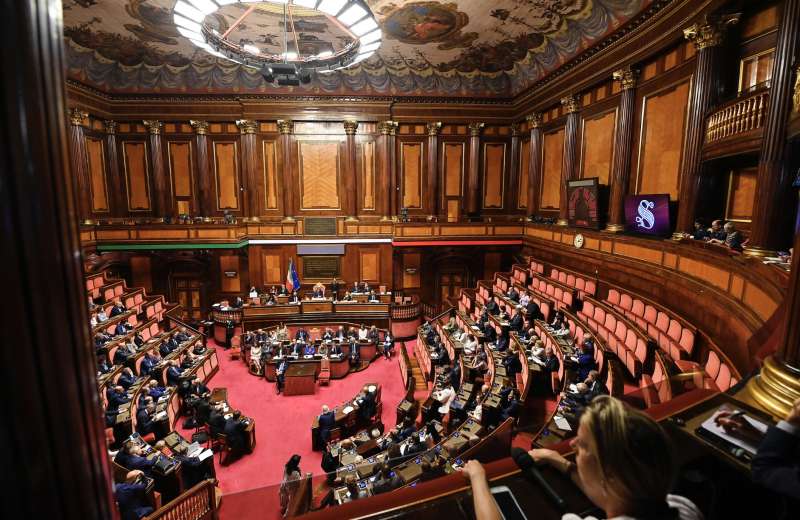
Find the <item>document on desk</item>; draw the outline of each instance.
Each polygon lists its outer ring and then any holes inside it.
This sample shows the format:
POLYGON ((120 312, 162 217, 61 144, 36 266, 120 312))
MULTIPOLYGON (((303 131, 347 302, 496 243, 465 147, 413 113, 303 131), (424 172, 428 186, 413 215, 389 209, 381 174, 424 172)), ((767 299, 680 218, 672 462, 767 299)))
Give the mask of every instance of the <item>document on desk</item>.
POLYGON ((156 414, 153 419, 155 421, 159 421, 163 420, 167 418, 167 412, 165 411, 163 411, 156 414))
MULTIPOLYGON (((729 443, 746 451, 752 456, 756 454, 759 442, 748 439, 744 439, 727 433, 724 428, 716 423, 716 419, 722 411, 740 411, 735 407, 723 406, 712 414, 712 416, 703 422, 700 428, 713 435, 729 443)), ((756 429, 765 435, 768 428, 767 424, 759 420, 745 414, 741 418, 749 423, 756 429)))
POLYGON ((577 385, 573 383, 569 385, 569 391, 573 393, 577 393, 577 385))
POLYGON ((564 418, 558 415, 555 415, 554 418, 555 423, 558 428, 565 431, 572 431, 572 429, 568 421, 564 418))
POLYGON ((204 449, 198 456, 199 461, 203 461, 209 458, 209 457, 213 457, 213 451, 210 449, 204 449))

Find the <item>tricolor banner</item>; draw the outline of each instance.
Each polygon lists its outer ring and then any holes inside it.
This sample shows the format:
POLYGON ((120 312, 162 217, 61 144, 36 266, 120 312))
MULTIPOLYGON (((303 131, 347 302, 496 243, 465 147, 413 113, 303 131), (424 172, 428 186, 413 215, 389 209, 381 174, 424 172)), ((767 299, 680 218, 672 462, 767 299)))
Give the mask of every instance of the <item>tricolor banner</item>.
POLYGON ((290 293, 299 289, 301 285, 299 278, 292 259, 290 259, 287 274, 285 286, 290 293))

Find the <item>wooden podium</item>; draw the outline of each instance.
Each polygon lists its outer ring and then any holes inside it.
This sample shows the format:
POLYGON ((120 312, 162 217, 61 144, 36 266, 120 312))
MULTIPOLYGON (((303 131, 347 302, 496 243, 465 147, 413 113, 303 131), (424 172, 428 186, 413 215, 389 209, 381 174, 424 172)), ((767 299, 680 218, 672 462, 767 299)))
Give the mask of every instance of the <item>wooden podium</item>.
POLYGON ((296 365, 290 365, 287 370, 285 376, 285 382, 284 395, 288 396, 293 395, 313 395, 315 392, 315 382, 316 366, 312 364, 298 364, 296 365))

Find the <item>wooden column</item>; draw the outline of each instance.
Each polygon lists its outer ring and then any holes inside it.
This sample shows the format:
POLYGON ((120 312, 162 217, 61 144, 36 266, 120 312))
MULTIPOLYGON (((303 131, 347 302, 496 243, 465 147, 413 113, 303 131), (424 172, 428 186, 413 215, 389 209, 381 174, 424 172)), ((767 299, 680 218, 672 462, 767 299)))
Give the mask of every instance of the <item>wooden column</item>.
POLYGON ((474 122, 469 124, 469 159, 467 167, 467 190, 466 211, 469 216, 477 216, 480 212, 480 138, 481 132, 485 125, 483 122, 474 122))
POLYGON ((207 136, 209 125, 207 121, 190 120, 190 124, 194 130, 195 134, 196 162, 196 188, 197 214, 200 216, 207 216, 211 213, 208 212, 209 208, 213 207, 209 199, 210 195, 208 190, 209 182, 211 175, 209 165, 208 143, 207 136))
POLYGON ((427 124, 427 148, 426 163, 427 181, 426 205, 430 214, 435 216, 439 215, 441 209, 439 203, 440 198, 439 189, 439 179, 440 175, 439 171, 438 150, 438 136, 442 126, 442 122, 432 122, 427 124))
POLYGON ((345 210, 349 220, 357 220, 359 202, 358 189, 357 146, 356 139, 356 135, 358 127, 358 122, 354 120, 345 120, 343 124, 346 136, 345 145, 345 165, 343 179, 345 206, 345 210))
POLYGON ((172 188, 164 166, 163 157, 161 133, 164 124, 157 120, 144 120, 143 123, 147 130, 149 135, 148 144, 148 158, 152 174, 153 198, 154 205, 153 210, 154 216, 158 218, 171 217, 173 213, 173 206, 171 194, 172 188))
MULTIPOLYGON (((791 227, 791 213, 788 209, 793 203, 791 185, 794 173, 788 166, 787 133, 788 118, 792 109, 793 67, 798 66, 797 55, 800 37, 800 0, 785 0, 777 37, 769 96, 769 101, 760 152, 756 184, 756 197, 754 203, 749 246, 743 253, 753 256, 774 256, 775 251, 787 248, 789 244, 786 238, 791 227)), ((795 94, 800 96, 800 90, 795 94)))
POLYGON ((635 105, 636 87, 639 71, 628 66, 613 72, 613 79, 619 82, 622 89, 619 108, 616 121, 614 149, 614 161, 612 167, 608 219, 607 225, 605 230, 611 232, 620 232, 624 230, 624 198, 628 192, 633 136, 635 128, 635 105))
POLYGON ((543 119, 541 113, 535 113, 530 115, 526 118, 530 126, 530 145, 528 166, 529 170, 528 178, 527 213, 529 217, 536 215, 538 208, 538 192, 541 179, 542 166, 541 162, 543 141, 541 128, 543 119))
POLYGON ((381 168, 388 187, 384 200, 384 207, 380 210, 384 216, 393 216, 397 214, 397 194, 398 190, 394 157, 395 137, 398 124, 394 121, 389 120, 379 123, 381 158, 381 168))
POLYGON ((126 193, 122 187, 126 182, 120 170, 119 165, 116 134, 117 123, 111 119, 104 122, 105 137, 104 142, 105 147, 106 181, 110 198, 108 202, 110 205, 110 215, 114 217, 123 217, 127 215, 127 202, 125 198, 126 193))
POLYGON ((283 177, 282 189, 283 193, 283 208, 285 221, 294 221, 293 216, 295 212, 294 201, 294 194, 295 190, 292 167, 293 163, 292 142, 293 122, 290 120, 278 120, 277 123, 280 134, 279 140, 282 159, 283 177))
POLYGON ((259 201, 264 199, 259 192, 258 159, 256 133, 258 126, 257 121, 249 120, 237 120, 236 124, 240 131, 242 175, 245 188, 245 215, 249 217, 254 221, 258 221, 258 217, 262 211, 259 201))
POLYGON ((0 220, 4 234, 0 256, 3 297, 14 304, 4 306, 0 340, 4 346, 0 370, 0 394, 5 397, 4 416, 0 424, 5 470, 3 489, 5 517, 107 519, 118 517, 111 493, 110 463, 105 445, 103 416, 95 373, 96 361, 89 327, 78 234, 75 185, 70 166, 63 53, 62 1, 56 0, 4 3, 6 26, 0 35, 0 64, 7 72, 0 81, 0 163, 3 167, 0 194, 0 220))
POLYGON ((510 165, 509 178, 505 192, 504 208, 508 211, 512 212, 516 212, 518 205, 518 200, 520 153, 520 123, 514 123, 510 125, 511 132, 510 165))
POLYGON ((702 178, 702 149, 705 133, 706 115, 718 98, 720 78, 720 48, 727 25, 738 22, 738 17, 733 17, 706 17, 703 21, 683 30, 685 38, 693 42, 697 49, 695 74, 692 79, 686 128, 686 137, 678 197, 678 212, 674 238, 682 238, 684 233, 692 233, 699 190, 702 178))
POLYGON ((556 224, 566 226, 568 223, 568 210, 567 187, 568 181, 574 180, 577 175, 577 136, 579 121, 580 102, 575 95, 570 95, 561 99, 561 103, 567 115, 565 127, 564 147, 562 161, 562 177, 559 210, 559 220, 556 224))
POLYGON ((77 180, 78 193, 76 194, 78 205, 78 215, 81 220, 86 220, 91 218, 91 212, 90 195, 91 193, 88 166, 88 161, 83 124, 83 121, 88 117, 87 113, 77 108, 73 108, 68 112, 70 122, 69 133, 70 164, 73 175, 77 180))

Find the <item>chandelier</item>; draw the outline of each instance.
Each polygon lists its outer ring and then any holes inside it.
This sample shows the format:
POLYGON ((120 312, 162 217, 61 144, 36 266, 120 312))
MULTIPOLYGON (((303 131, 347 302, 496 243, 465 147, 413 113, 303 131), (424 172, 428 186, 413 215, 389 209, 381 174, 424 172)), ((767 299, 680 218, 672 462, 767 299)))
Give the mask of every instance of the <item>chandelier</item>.
POLYGON ((233 61, 245 66, 259 70, 267 82, 276 82, 280 85, 297 85, 311 82, 311 71, 328 72, 345 68, 360 62, 372 56, 381 44, 382 33, 372 12, 363 0, 178 0, 173 10, 173 20, 179 33, 190 40, 194 45, 217 57, 233 61), (267 7, 282 9, 282 43, 277 53, 244 39, 237 42, 232 39, 231 33, 239 26, 258 8, 257 4, 278 4, 267 7), (337 39, 344 44, 338 49, 331 48, 315 53, 307 52, 297 34, 295 18, 299 13, 325 17, 340 35, 337 39), (244 13, 221 33, 214 26, 211 19, 219 10, 232 4, 243 4, 244 13))

